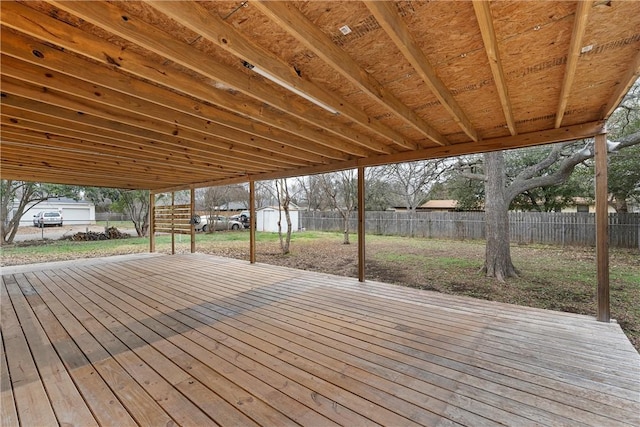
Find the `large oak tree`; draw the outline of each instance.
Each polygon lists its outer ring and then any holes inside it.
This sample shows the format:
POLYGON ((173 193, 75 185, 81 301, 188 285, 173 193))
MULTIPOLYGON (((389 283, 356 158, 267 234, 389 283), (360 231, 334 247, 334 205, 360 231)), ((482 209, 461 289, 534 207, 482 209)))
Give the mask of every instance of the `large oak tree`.
MULTIPOLYGON (((595 150, 588 144, 586 148, 583 143, 568 142, 554 145, 547 149, 546 155, 537 162, 529 165, 512 175, 506 173, 507 168, 504 151, 485 153, 481 165, 474 173, 462 172, 463 177, 482 181, 484 185, 484 205, 486 225, 486 239, 485 262, 482 270, 488 276, 502 281, 509 277, 517 276, 518 272, 511 259, 509 234, 509 209, 516 197, 535 188, 556 186, 565 183, 578 165, 592 158, 595 150)), ((636 132, 618 139, 617 151, 622 152, 628 147, 640 144, 640 132, 636 132)))

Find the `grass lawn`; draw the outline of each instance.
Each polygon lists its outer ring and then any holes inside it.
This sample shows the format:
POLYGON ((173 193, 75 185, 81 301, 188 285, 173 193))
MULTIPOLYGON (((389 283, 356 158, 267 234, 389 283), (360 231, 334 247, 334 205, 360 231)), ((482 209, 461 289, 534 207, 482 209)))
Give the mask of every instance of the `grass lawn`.
MULTIPOLYGON (((501 284, 478 273, 483 262, 485 245, 483 241, 454 241, 369 235, 367 239, 367 278, 412 287, 528 306, 596 316, 596 275, 595 252, 593 248, 532 245, 512 245, 512 258, 521 275, 501 284)), ((290 254, 281 255, 277 233, 257 233, 257 261, 266 263, 348 276, 357 277, 357 244, 343 245, 342 233, 307 232, 293 233, 290 254)), ((2 248, 2 265, 9 265, 121 254, 148 252, 148 238, 132 238, 123 240, 84 242, 60 241, 47 241, 34 244, 19 244, 2 248)), ((612 249, 610 255, 611 314, 622 327, 636 348, 640 350, 640 258, 638 250, 624 250, 612 249)), ((197 235, 197 251, 241 259, 249 258, 249 232, 223 232, 197 235)), ((156 237, 156 252, 170 253, 170 235, 156 237)), ((176 235, 176 251, 182 253, 189 252, 190 240, 188 235, 176 235)), ((356 235, 350 239, 355 243, 356 235)))

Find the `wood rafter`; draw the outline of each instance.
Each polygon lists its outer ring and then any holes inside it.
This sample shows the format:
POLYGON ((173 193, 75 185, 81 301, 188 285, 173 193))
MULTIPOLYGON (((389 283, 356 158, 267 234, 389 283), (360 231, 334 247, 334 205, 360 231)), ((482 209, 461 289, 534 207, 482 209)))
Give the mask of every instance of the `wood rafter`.
POLYGON ((140 20, 123 19, 123 12, 114 5, 101 2, 67 2, 51 1, 54 5, 110 32, 133 42, 153 52, 192 70, 206 77, 225 84, 246 95, 276 108, 325 131, 347 139, 359 146, 369 148, 374 147, 384 152, 389 150, 370 137, 344 125, 334 122, 332 126, 327 126, 328 120, 323 116, 331 114, 321 109, 310 109, 296 97, 283 98, 281 90, 274 90, 272 85, 256 84, 258 79, 248 78, 235 68, 209 60, 208 56, 187 43, 178 41, 159 29, 140 20))
MULTIPOLYGON (((318 174, 361 167, 371 167, 394 163, 408 162, 429 159, 452 157, 464 154, 476 154, 489 151, 513 149, 580 139, 592 137, 603 132, 605 127, 604 121, 597 121, 588 123, 548 130, 479 141, 475 141, 447 146, 441 146, 408 152, 398 153, 390 155, 383 155, 337 163, 307 168, 300 168, 291 172, 284 177, 318 174)), ((258 175, 230 179, 217 182, 209 181, 197 183, 196 187, 204 187, 212 185, 223 185, 240 183, 252 180, 256 181, 273 179, 283 177, 282 173, 267 173, 258 175)), ((185 187, 167 187, 161 191, 177 191, 185 187)))
POLYGON ((593 2, 592 0, 577 1, 577 6, 575 14, 574 22, 565 72, 555 121, 555 127, 557 128, 561 126, 564 116, 575 76, 575 73, 580 55, 588 19, 593 2))
MULTIPOLYGON (((169 135, 173 135, 202 144, 208 148, 226 150, 232 158, 233 151, 244 154, 246 160, 252 160, 260 165, 266 155, 273 157, 274 153, 239 144, 237 140, 210 132, 206 129, 212 127, 203 120, 194 118, 174 112, 169 112, 150 103, 119 93, 65 76, 52 71, 47 71, 48 77, 32 67, 24 67, 22 63, 14 59, 3 56, 2 61, 4 75, 20 81, 47 88, 47 93, 42 96, 49 96, 52 102, 62 103, 65 99, 60 95, 65 94, 70 105, 78 106, 77 110, 115 120, 120 120, 129 124, 169 135), (95 101, 97 105, 86 106, 88 101, 95 101), (52 96, 51 91, 59 92, 59 95, 52 96), (101 105, 109 106, 109 109, 101 108, 101 105)), ((293 158, 289 161, 300 164, 299 160, 293 158)), ((9 81, 5 76, 4 81, 9 81)))
MULTIPOLYGON (((116 176, 112 173, 107 173, 101 174, 94 171, 90 173, 79 170, 56 170, 57 183, 72 185, 84 185, 100 187, 106 187, 126 189, 139 189, 142 182, 148 188, 153 188, 159 184, 163 186, 177 185, 177 182, 172 183, 167 180, 159 181, 148 178, 139 178, 128 175, 116 176)), ((6 175, 9 179, 33 182, 47 182, 51 180, 51 168, 47 168, 40 165, 32 166, 21 164, 13 165, 9 165, 4 161, 1 162, 4 177, 6 175)))
MULTIPOLYGON (((156 110, 160 107, 172 109, 184 114, 193 116, 199 120, 216 123, 220 126, 209 126, 206 132, 237 143, 262 147, 263 149, 287 153, 308 161, 321 161, 322 157, 328 153, 335 158, 344 158, 345 155, 336 150, 303 140, 292 135, 282 135, 280 131, 275 133, 281 137, 277 141, 249 134, 230 126, 225 125, 230 114, 216 108, 205 106, 194 109, 192 100, 170 91, 161 89, 150 84, 131 79, 125 79, 121 73, 100 67, 93 67, 85 61, 73 55, 48 47, 44 44, 31 41, 2 29, 3 53, 38 66, 46 66, 51 69, 88 82, 99 82, 110 90, 116 91, 122 94, 137 94, 137 98, 153 103, 151 108, 156 110), (30 51, 37 48, 43 58, 35 57, 30 51), (32 49, 23 49, 26 44, 32 49)), ((129 102, 138 111, 140 106, 138 101, 129 102)), ((193 122, 193 118, 186 118, 187 122, 193 122)), ((176 121, 180 116, 172 118, 176 121)), ((366 153, 361 149, 360 154, 366 153)))
MULTIPOLYGON (((3 106, 3 116, 0 120, 1 125, 5 126, 57 135, 80 140, 82 145, 95 147, 96 151, 102 149, 119 154, 127 154, 134 158, 142 158, 171 161, 177 164, 194 165, 205 168, 212 166, 210 152, 200 153, 187 149, 180 153, 175 152, 177 146, 165 145, 159 142, 151 145, 148 140, 129 134, 123 134, 105 129, 97 133, 95 128, 83 124, 79 122, 71 121, 58 117, 53 114, 47 115, 38 113, 33 109, 25 110, 13 107, 6 102, 3 106)), ((63 109, 55 109, 55 113, 63 109)), ((16 99, 12 96, 10 101, 16 99)), ((44 111, 48 108, 43 106, 44 111)))
MULTIPOLYGON (((339 139, 293 121, 274 112, 264 109, 258 105, 247 102, 239 103, 227 92, 219 90, 212 90, 212 86, 191 78, 168 67, 164 67, 130 51, 122 50, 116 46, 99 38, 49 17, 20 4, 12 2, 2 2, 2 25, 37 38, 41 38, 61 47, 68 51, 77 53, 98 62, 158 84, 164 87, 176 89, 195 98, 215 104, 246 117, 261 121, 264 125, 256 122, 248 125, 238 116, 219 110, 217 116, 225 125, 250 134, 269 138, 275 141, 286 141, 297 142, 299 146, 311 146, 315 143, 324 145, 327 157, 337 156, 337 149, 331 154, 331 148, 340 146, 339 139)), ((196 110, 202 106, 194 103, 191 109, 196 110)))
MULTIPOLYGON (((194 173, 195 168, 183 168, 175 165, 159 167, 153 162, 137 159, 132 159, 117 155, 104 153, 97 155, 92 152, 78 148, 70 148, 62 144, 51 143, 51 139, 45 137, 37 138, 32 138, 27 142, 16 142, 20 137, 14 138, 12 132, 6 130, 2 132, 8 137, 3 142, 3 150, 20 154, 22 162, 31 161, 38 161, 39 152, 46 153, 46 163, 50 165, 55 161, 62 165, 72 165, 78 163, 90 165, 98 170, 108 171, 110 168, 115 173, 125 173, 133 175, 146 175, 150 173, 156 173, 155 179, 160 179, 165 175, 183 179, 194 173)), ((216 177, 216 172, 210 174, 216 177)))
POLYGON ((251 161, 232 161, 236 156, 216 149, 210 145, 184 139, 178 136, 168 135, 118 121, 114 119, 104 118, 85 113, 79 114, 72 106, 82 106, 71 101, 58 98, 59 102, 54 104, 41 103, 37 100, 39 93, 31 87, 18 84, 4 78, 2 83, 5 94, 3 101, 3 109, 10 106, 21 110, 15 119, 9 116, 9 120, 13 119, 19 123, 24 119, 29 117, 29 112, 41 116, 36 119, 43 127, 53 123, 65 122, 76 131, 92 132, 104 137, 108 137, 117 141, 120 140, 138 153, 143 153, 149 151, 167 155, 166 161, 175 159, 202 160, 209 162, 213 161, 212 156, 217 157, 215 162, 220 170, 226 170, 230 167, 239 167, 245 169, 252 165, 251 161))
POLYGON ((372 98, 439 145, 448 145, 448 141, 441 134, 398 99, 371 76, 344 51, 336 46, 321 30, 310 22, 291 2, 257 1, 252 4, 272 20, 277 23, 351 82, 372 98))
POLYGON ((216 16, 210 14, 207 10, 195 3, 159 2, 151 0, 145 0, 151 6, 185 26, 202 35, 222 48, 255 66, 259 67, 280 80, 285 82, 340 112, 361 125, 366 127, 404 148, 415 149, 417 145, 407 140, 402 135, 379 122, 334 93, 329 92, 296 74, 292 67, 280 60, 269 52, 246 39, 237 31, 216 16))
POLYGON ((434 68, 416 42, 403 20, 398 14, 394 3, 386 1, 366 1, 365 4, 378 22, 419 75, 443 106, 451 115, 465 133, 476 142, 479 138, 477 132, 465 113, 453 96, 438 76, 434 68))
POLYGON ((517 131, 508 89, 499 52, 498 41, 495 32, 489 2, 485 0, 473 0, 473 5, 490 66, 506 122, 511 135, 516 135, 517 131))
POLYGON ((0 178, 155 190, 192 188, 278 178, 528 146, 596 135, 640 74, 640 2, 548 2, 495 1, 455 2, 358 1, 254 2, 203 2, 187 0, 173 2, 86 0, 6 1, 0 1, 0 145, 0 178), (243 65, 243 60, 255 66, 252 71, 243 65))
POLYGON ((62 148, 75 149, 85 152, 93 152, 97 155, 113 155, 142 162, 164 162, 173 166, 194 172, 217 174, 233 171, 240 172, 249 170, 269 170, 265 167, 244 167, 229 162, 221 168, 219 163, 211 162, 211 157, 200 156, 185 156, 181 158, 174 158, 179 156, 172 156, 169 150, 150 150, 143 145, 139 145, 132 141, 101 138, 88 132, 75 132, 49 121, 35 122, 21 118, 12 120, 17 124, 2 121, 2 129, 5 140, 29 142, 43 141, 42 143, 62 148))

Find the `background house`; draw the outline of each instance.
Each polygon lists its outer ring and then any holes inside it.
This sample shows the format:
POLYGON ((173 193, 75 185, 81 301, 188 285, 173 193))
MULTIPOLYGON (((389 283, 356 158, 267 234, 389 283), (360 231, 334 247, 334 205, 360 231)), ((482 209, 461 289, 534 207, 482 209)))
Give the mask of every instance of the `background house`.
POLYGON ((434 199, 435 200, 430 200, 425 203, 417 208, 417 210, 424 211, 445 211, 452 212, 457 210, 458 201, 449 199, 440 200, 434 199))
MULTIPOLYGON (((591 213, 595 213, 595 202, 593 199, 581 197, 574 197, 572 204, 566 207, 562 208, 561 212, 568 212, 591 213)), ((615 213, 616 211, 613 206, 608 206, 608 213, 615 213)))
MULTIPOLYGON (((34 206, 31 204, 28 205, 29 209, 24 213, 20 220, 20 226, 33 226, 33 216, 41 212, 50 211, 56 211, 61 212, 63 219, 63 225, 91 225, 96 223, 95 212, 95 205, 88 201, 77 201, 70 198, 61 197, 59 198, 51 198, 34 206)), ((9 212, 9 218, 13 218, 18 206, 18 201, 14 201, 14 205, 9 212)))

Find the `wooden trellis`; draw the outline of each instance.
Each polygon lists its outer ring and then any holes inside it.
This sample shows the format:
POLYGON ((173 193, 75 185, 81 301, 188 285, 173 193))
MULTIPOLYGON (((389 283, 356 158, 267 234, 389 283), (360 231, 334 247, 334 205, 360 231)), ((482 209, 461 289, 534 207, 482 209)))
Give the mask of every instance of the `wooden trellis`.
POLYGON ((195 252, 195 230, 191 220, 192 220, 194 209, 194 191, 192 188, 191 193, 191 200, 190 204, 175 204, 175 195, 171 192, 171 204, 155 206, 155 193, 150 193, 150 251, 155 253, 155 232, 171 233, 171 253, 175 255, 175 234, 187 234, 191 235, 191 253, 195 252))

